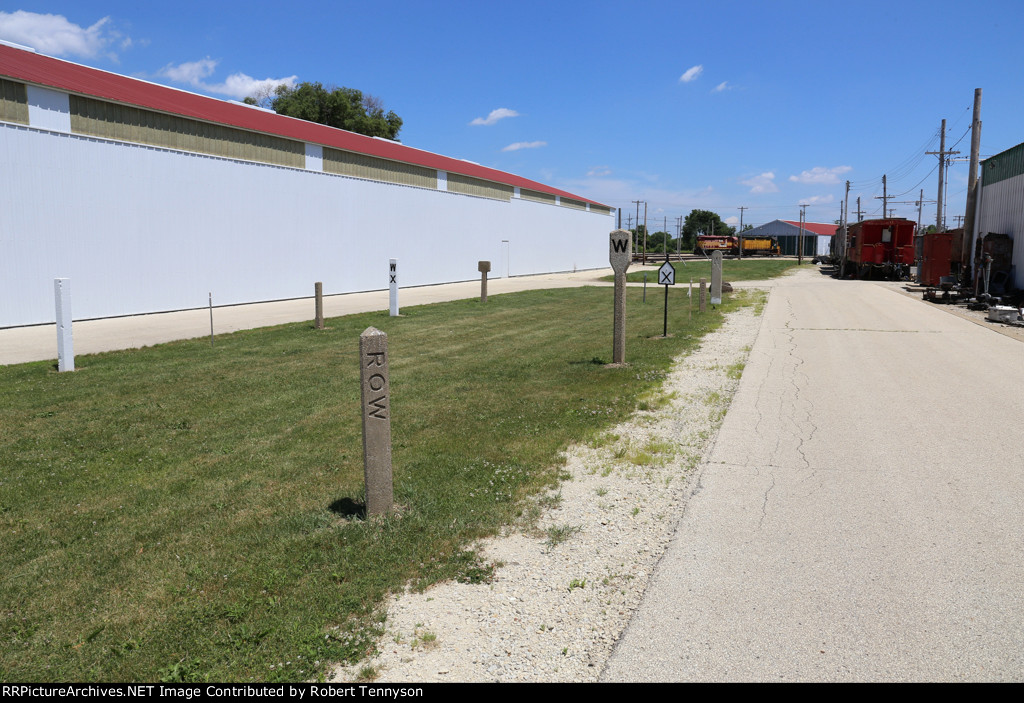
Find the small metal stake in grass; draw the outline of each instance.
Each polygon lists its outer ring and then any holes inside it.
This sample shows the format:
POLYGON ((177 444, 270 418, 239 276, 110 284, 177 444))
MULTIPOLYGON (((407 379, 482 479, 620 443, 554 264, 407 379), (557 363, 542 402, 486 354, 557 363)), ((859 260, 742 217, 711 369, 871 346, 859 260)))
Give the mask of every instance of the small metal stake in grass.
POLYGON ((491 269, 491 261, 478 261, 478 270, 481 274, 481 292, 480 303, 487 303, 487 285, 488 273, 491 269))
POLYGON ((625 364, 625 307, 626 273, 631 261, 631 233, 621 229, 610 232, 610 263, 614 272, 614 311, 613 334, 613 364, 625 364))
POLYGON ((646 270, 643 274, 643 293, 642 302, 646 304, 646 296, 647 274, 646 270))
POLYGON ((209 292, 209 305, 210 327, 210 332, 211 348, 215 347, 214 346, 214 328, 213 319, 212 296, 212 292, 209 292))
POLYGON ((689 281, 689 285, 687 297, 688 297, 688 320, 692 320, 692 293, 693 281, 692 276, 689 281))
POLYGON ((323 330, 324 328, 323 301, 322 296, 322 282, 315 282, 315 323, 316 329, 323 330))
POLYGON ((366 512, 368 517, 391 512, 393 504, 393 491, 391 450, 389 365, 387 334, 370 326, 360 335, 361 394, 364 462, 364 474, 366 490, 366 512))

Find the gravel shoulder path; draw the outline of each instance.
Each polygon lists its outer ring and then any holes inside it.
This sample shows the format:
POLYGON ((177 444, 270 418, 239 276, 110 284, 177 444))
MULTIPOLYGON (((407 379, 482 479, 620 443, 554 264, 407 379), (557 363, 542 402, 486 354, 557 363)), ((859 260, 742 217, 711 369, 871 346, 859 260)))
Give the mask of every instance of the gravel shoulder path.
POLYGON ((660 394, 650 405, 591 444, 569 448, 564 472, 570 475, 556 494, 542 497, 539 504, 548 506, 531 533, 511 531, 479 545, 484 559, 499 565, 489 584, 443 583, 422 593, 407 592, 392 598, 387 607, 386 629, 376 657, 352 667, 339 667, 329 679, 336 682, 355 681, 366 667, 373 667, 377 682, 595 682, 641 599, 655 566, 666 549, 738 384, 742 369, 763 319, 749 306, 735 312, 691 354, 678 359, 660 394))

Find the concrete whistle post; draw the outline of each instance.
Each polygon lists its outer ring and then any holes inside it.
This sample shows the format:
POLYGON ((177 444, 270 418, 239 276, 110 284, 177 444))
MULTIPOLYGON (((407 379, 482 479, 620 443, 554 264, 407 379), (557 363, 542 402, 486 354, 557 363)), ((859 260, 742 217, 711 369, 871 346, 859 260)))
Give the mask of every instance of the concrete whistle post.
POLYGON ((323 300, 322 287, 322 282, 315 282, 315 327, 319 330, 324 330, 323 300))
POLYGON ((478 261, 478 270, 481 274, 481 290, 480 303, 487 303, 487 290, 488 274, 491 269, 491 261, 478 261))
POLYGON ((625 306, 626 272, 631 262, 631 232, 619 229, 610 233, 609 260, 614 272, 614 312, 613 335, 613 363, 620 364, 625 363, 625 306))
POLYGON ((364 472, 366 492, 366 513, 368 517, 391 512, 393 505, 393 490, 391 444, 389 364, 387 334, 370 326, 360 335, 361 407, 363 438, 364 472))
POLYGON ((399 316, 397 269, 397 259, 389 259, 389 282, 390 316, 399 316))
POLYGON ((58 356, 58 372, 75 371, 72 329, 71 286, 69 278, 56 278, 54 283, 58 356))
POLYGON ((712 305, 720 305, 722 301, 722 278, 723 256, 721 251, 717 250, 712 253, 711 262, 711 282, 710 301, 712 305))
POLYGON ((707 293, 707 280, 704 278, 700 278, 699 283, 699 313, 704 313, 706 309, 707 293))

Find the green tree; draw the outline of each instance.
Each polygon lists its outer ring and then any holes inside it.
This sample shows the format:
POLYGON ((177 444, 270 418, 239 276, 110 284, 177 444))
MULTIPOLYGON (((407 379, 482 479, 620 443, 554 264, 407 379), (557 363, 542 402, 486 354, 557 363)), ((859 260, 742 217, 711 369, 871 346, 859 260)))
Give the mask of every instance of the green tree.
POLYGON ((258 95, 246 98, 245 102, 252 105, 267 104, 277 113, 367 135, 396 140, 403 123, 402 119, 392 111, 385 113, 380 99, 355 89, 334 87, 326 88, 320 83, 304 82, 293 88, 283 85, 277 86, 272 96, 258 95))
POLYGON ((735 233, 735 229, 723 222, 717 213, 705 210, 694 209, 685 219, 682 234, 683 241, 682 246, 684 250, 692 251, 698 234, 731 235, 735 233))
POLYGON ((663 231, 660 231, 649 234, 647 242, 647 251, 650 253, 664 253, 668 243, 672 242, 672 237, 667 233, 663 231))

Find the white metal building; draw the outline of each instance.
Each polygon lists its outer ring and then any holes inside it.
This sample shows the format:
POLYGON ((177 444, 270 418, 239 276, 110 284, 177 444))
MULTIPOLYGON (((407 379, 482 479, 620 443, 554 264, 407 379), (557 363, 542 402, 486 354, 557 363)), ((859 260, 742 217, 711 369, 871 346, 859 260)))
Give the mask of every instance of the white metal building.
POLYGON ((402 287, 474 279, 478 260, 492 260, 495 275, 519 275, 607 266, 607 235, 614 227, 612 208, 525 178, 377 138, 368 137, 71 63, 9 45, 0 47, 0 328, 54 321, 53 279, 64 276, 73 282, 75 320, 204 307, 210 292, 217 305, 311 296, 314 282, 323 281, 325 294, 386 288, 388 258, 398 259, 402 287))
POLYGON ((1024 288, 1024 221, 1024 142, 1005 151, 981 161, 980 168, 974 232, 975 238, 971 245, 970 255, 973 259, 977 238, 990 233, 1007 234, 1013 242, 1011 281, 1013 287, 1024 288))

